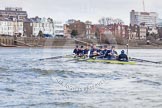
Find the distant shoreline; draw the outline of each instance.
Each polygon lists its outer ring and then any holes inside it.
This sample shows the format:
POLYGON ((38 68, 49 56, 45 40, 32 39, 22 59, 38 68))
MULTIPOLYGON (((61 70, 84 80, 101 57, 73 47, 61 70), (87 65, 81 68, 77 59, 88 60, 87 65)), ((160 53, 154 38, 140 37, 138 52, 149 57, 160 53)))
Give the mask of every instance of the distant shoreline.
MULTIPOLYGON (((76 47, 74 46, 48 46, 34 47, 21 46, 11 47, 4 47, 0 46, 0 48, 7 48, 5 49, 10 48, 14 48, 12 49, 17 48, 21 48, 19 49, 24 48, 32 48, 35 49, 33 48, 38 49, 36 48, 44 49, 42 48, 47 49, 72 49, 76 47)), ((129 49, 162 49, 162 45, 157 46, 147 45, 141 45, 139 46, 129 46, 129 49)), ((116 45, 116 48, 119 49, 127 49, 127 46, 125 45, 116 45)))

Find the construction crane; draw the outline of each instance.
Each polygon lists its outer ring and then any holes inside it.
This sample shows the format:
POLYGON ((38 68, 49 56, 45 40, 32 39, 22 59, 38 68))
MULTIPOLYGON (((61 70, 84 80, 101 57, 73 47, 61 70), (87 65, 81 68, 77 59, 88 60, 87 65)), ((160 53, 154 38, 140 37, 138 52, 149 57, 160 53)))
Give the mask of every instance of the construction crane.
POLYGON ((145 1, 143 0, 143 10, 145 13, 145 1))

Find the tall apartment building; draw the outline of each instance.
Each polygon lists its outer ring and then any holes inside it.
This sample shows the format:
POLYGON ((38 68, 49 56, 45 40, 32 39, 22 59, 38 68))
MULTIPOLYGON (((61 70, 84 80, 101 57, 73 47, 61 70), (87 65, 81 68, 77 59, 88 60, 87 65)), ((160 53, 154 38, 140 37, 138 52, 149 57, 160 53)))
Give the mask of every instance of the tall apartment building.
POLYGON ((14 20, 23 21, 28 17, 28 16, 27 12, 22 10, 22 8, 16 7, 15 8, 11 7, 6 7, 5 10, 0 10, 0 19, 2 19, 6 18, 10 19, 14 21, 14 20))
POLYGON ((130 13, 130 23, 132 26, 136 25, 140 26, 141 23, 144 23, 146 27, 150 27, 150 28, 158 26, 157 25, 158 14, 155 12, 137 12, 134 10, 133 9, 130 13))

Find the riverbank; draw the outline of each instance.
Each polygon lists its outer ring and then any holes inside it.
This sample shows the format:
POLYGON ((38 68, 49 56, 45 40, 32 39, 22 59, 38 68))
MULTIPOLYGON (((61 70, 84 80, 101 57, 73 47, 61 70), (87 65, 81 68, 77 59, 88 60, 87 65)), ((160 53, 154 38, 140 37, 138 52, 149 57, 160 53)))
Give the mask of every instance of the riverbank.
MULTIPOLYGON (((8 47, 4 47, 0 46, 0 48, 21 48, 19 49, 23 48, 27 48, 38 49, 43 49, 43 48, 47 49, 51 48, 52 49, 72 49, 76 46, 75 45, 73 46, 38 46, 40 47, 36 46, 31 47, 25 46, 18 46, 12 47, 14 46, 8 47)), ((162 45, 158 46, 148 45, 142 45, 140 46, 129 46, 129 49, 162 49, 162 45)), ((122 45, 115 45, 117 49, 127 49, 127 46, 125 45, 126 46, 122 45)))
MULTIPOLYGON (((0 36, 0 47, 7 48, 12 48, 10 47, 17 48, 52 48, 67 49, 71 49, 73 48, 77 45, 81 46, 82 45, 84 46, 92 44, 100 45, 98 41, 95 39, 74 39, 56 38, 47 38, 29 37, 15 37, 17 38, 11 37, 4 37, 0 36)), ((129 49, 162 49, 162 43, 161 45, 156 44, 146 45, 146 41, 142 40, 130 40, 129 43, 129 49)), ((110 46, 113 45, 120 49, 127 49, 126 42, 122 44, 124 45, 111 44, 110 46)), ((105 43, 104 43, 101 45, 105 45, 105 43)))

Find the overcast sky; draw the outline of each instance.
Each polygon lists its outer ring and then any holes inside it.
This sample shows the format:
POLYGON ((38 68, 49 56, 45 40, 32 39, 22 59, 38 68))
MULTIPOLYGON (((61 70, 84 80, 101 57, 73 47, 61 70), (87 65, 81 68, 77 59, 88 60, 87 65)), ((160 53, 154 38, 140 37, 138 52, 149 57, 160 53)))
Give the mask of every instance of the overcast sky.
MULTIPOLYGON (((66 21, 68 19, 79 19, 83 21, 89 20, 93 22, 94 23, 98 23, 98 20, 102 17, 107 17, 118 18, 122 19, 125 23, 125 24, 129 24, 129 14, 132 9, 134 9, 138 11, 142 11, 143 9, 142 4, 142 0, 0 0, 0 9, 3 9, 8 6, 8 7, 12 6, 13 7, 23 7, 23 10, 27 11, 30 18, 31 17, 39 16, 42 17, 51 17, 56 20, 62 21, 66 21)), ((162 19, 162 1, 160 0, 145 0, 146 10, 147 11, 153 11, 158 12, 160 18, 161 17, 162 19)))

